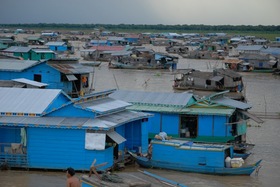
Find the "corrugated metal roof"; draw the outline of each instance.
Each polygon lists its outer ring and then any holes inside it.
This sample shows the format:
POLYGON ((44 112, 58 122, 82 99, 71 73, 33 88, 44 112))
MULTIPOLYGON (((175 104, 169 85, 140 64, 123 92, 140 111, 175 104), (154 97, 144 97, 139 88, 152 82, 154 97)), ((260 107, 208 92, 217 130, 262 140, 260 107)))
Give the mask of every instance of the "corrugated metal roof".
POLYGON ((124 108, 131 105, 131 104, 128 103, 123 101, 117 100, 110 98, 103 98, 105 99, 100 99, 87 102, 75 104, 75 106, 82 107, 80 108, 85 108, 89 110, 92 110, 96 112, 101 114, 104 113, 116 110, 122 108, 124 108))
POLYGON ((43 63, 39 61, 23 60, 7 59, 0 59, 0 70, 3 71, 22 71, 26 69, 36 65, 41 63, 43 63))
POLYGON ((65 42, 49 42, 44 45, 51 46, 61 46, 65 45, 65 42))
POLYGON ((153 104, 156 105, 169 105, 182 106, 186 106, 189 102, 193 96, 192 94, 186 92, 182 93, 177 93, 151 92, 131 91, 118 90, 110 95, 111 98, 122 100, 131 103, 153 104))
POLYGON ((47 108, 50 104, 61 92, 61 90, 55 89, 31 89, 25 88, 27 89, 15 88, 0 88, 0 112, 7 113, 23 113, 42 114, 47 108))
POLYGON ((22 83, 38 87, 43 87, 48 85, 48 84, 43 83, 27 79, 23 78, 19 78, 17 79, 12 79, 13 81, 22 83))
POLYGON ((129 106, 127 109, 131 110, 140 111, 155 112, 172 113, 186 114, 187 113, 190 111, 188 108, 184 107, 168 106, 150 105, 141 105, 134 104, 133 106, 129 106))
POLYGON ((218 82, 224 78, 221 76, 215 76, 209 79, 216 82, 218 82))
POLYGON ((93 46, 89 49, 94 49, 98 51, 121 51, 125 49, 125 47, 123 46, 93 46))
POLYGON ((49 49, 45 49, 41 48, 43 49, 38 48, 36 49, 32 49, 32 51, 34 51, 36 53, 53 53, 55 52, 49 49))
POLYGON ((107 133, 108 136, 118 144, 120 144, 126 141, 126 139, 116 132, 115 131, 111 131, 107 133))
POLYGON ((236 50, 243 51, 249 50, 250 51, 258 51, 262 49, 264 47, 261 45, 238 45, 238 48, 237 46, 236 50))
POLYGON ((251 108, 252 106, 246 103, 239 101, 224 97, 221 97, 217 98, 213 98, 211 101, 211 102, 219 104, 225 106, 227 106, 240 109, 245 110, 251 108))
POLYGON ((54 63, 56 62, 48 62, 47 64, 52 67, 65 74, 74 74, 91 73, 93 71, 92 68, 83 65, 79 63, 75 63, 67 62, 66 63, 60 62, 54 63))
POLYGON ((70 74, 68 75, 66 75, 66 76, 69 81, 73 81, 78 80, 74 75, 70 74))
POLYGON ((121 112, 120 112, 109 115, 103 116, 96 119, 98 119, 102 121, 112 125, 115 126, 122 125, 122 124, 137 120, 145 118, 152 116, 151 114, 141 112, 127 111, 123 111, 121 112))
POLYGON ((94 118, 90 118, 68 117, 70 118, 62 117, 21 117, 11 116, 7 117, 7 116, 0 117, 0 126, 29 126, 33 127, 52 128, 61 128, 84 129, 105 130, 109 130, 117 126, 136 120, 142 119, 151 116, 150 114, 139 112, 125 111, 98 118, 92 119, 94 118))
POLYGON ((191 110, 186 114, 199 115, 223 115, 230 116, 234 113, 235 109, 231 109, 217 108, 188 108, 191 110))
POLYGON ((248 117, 258 123, 263 123, 264 121, 256 116, 252 114, 247 111, 241 111, 240 109, 239 113, 240 112, 248 117))
POLYGON ((5 52, 13 52, 26 53, 28 52, 33 48, 29 47, 15 46, 14 46, 12 46, 8 48, 2 51, 5 52))
POLYGON ((270 47, 266 49, 262 49, 261 52, 274 55, 280 55, 280 48, 276 47, 270 47))
POLYGON ((118 51, 116 52, 112 52, 111 55, 114 56, 128 56, 133 53, 131 52, 133 51, 118 51))
POLYGON ((166 106, 167 107, 160 106, 156 106, 138 105, 134 105, 129 107, 126 109, 139 111, 154 112, 172 113, 183 114, 202 115, 224 115, 228 116, 232 115, 235 110, 235 109, 214 108, 194 108, 190 107, 186 108, 187 107, 182 108, 178 107, 174 107, 166 106))
POLYGON ((110 36, 112 37, 108 37, 107 40, 110 41, 126 41, 124 37, 120 37, 110 36))

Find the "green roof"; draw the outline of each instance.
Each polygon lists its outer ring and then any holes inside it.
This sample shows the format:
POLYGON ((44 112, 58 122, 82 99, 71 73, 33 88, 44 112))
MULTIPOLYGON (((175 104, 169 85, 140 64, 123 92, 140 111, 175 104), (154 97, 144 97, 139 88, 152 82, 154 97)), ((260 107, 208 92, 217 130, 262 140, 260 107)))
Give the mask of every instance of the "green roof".
POLYGON ((193 114, 210 115, 223 115, 230 116, 234 113, 235 109, 227 108, 191 108, 191 107, 187 109, 191 110, 187 113, 189 114, 193 114))
POLYGON ((171 106, 155 105, 139 105, 135 104, 126 108, 130 110, 131 110, 151 112, 156 112, 173 113, 182 113, 186 114, 189 110, 188 108, 182 107, 171 106))
POLYGON ((204 115, 220 115, 231 116, 235 110, 236 109, 226 108, 224 107, 220 108, 216 108, 212 107, 206 108, 184 107, 166 106, 145 105, 140 105, 134 104, 133 106, 129 106, 128 109, 131 110, 151 112, 156 112, 173 113, 184 114, 188 114, 199 115, 197 114, 204 115))

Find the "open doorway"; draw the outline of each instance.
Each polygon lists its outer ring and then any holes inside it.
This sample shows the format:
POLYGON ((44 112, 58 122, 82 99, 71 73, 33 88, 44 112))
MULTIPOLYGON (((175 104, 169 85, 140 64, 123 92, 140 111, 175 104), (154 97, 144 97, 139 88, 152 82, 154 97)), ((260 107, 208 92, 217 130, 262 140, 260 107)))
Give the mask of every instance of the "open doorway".
POLYGON ((180 137, 183 138, 193 138, 197 137, 198 125, 198 116, 196 115, 181 115, 180 122, 180 137))

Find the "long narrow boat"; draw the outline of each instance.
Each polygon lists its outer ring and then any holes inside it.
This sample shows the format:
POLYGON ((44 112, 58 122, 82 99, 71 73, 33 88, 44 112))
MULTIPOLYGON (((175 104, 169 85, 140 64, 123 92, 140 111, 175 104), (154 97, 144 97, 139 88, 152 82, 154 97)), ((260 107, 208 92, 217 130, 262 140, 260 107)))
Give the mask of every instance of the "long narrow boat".
POLYGON ((227 145, 218 145, 200 144, 178 140, 169 140, 165 141, 155 140, 151 140, 152 150, 151 154, 147 157, 139 156, 131 152, 130 153, 135 159, 138 164, 143 167, 150 168, 158 168, 189 172, 190 172, 219 175, 250 175, 256 170, 260 167, 261 160, 260 160, 253 164, 249 165, 244 165, 242 159, 234 159, 233 150, 233 146, 227 145))

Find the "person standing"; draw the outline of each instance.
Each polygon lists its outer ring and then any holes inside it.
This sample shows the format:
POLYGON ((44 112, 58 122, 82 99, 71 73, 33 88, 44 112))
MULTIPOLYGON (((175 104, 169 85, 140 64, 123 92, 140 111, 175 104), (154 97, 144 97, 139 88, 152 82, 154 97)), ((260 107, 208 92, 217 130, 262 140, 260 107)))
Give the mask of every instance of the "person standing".
POLYGON ((75 170, 73 168, 69 167, 66 171, 67 172, 66 176, 67 174, 67 185, 65 186, 70 187, 81 187, 80 181, 75 175, 74 177, 75 173, 75 170))

